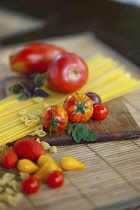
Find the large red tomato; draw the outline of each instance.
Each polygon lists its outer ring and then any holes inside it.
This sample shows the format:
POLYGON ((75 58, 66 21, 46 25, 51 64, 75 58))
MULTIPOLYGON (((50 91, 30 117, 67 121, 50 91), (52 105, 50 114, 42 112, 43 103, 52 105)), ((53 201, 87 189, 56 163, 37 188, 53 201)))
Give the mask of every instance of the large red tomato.
POLYGON ((49 85, 54 89, 60 92, 68 93, 73 92, 74 92, 79 89, 87 82, 88 76, 88 69, 86 64, 84 60, 79 56, 75 54, 71 53, 63 53, 59 55, 51 62, 51 63, 48 70, 47 80, 49 85))
POLYGON ((64 102, 64 107, 68 113, 68 117, 71 122, 76 123, 81 123, 85 122, 90 119, 93 113, 93 109, 94 111, 92 100, 87 96, 81 93, 74 93, 66 98, 64 102))
POLYGON ((68 114, 66 110, 61 106, 57 105, 53 105, 49 107, 48 107, 43 114, 42 119, 44 123, 43 124, 44 127, 48 130, 54 132, 60 131, 64 129, 67 125, 68 119, 68 114), (46 121, 48 122, 45 122, 46 121))
POLYGON ((55 57, 60 54, 65 52, 65 50, 61 48, 50 44, 40 43, 32 43, 20 47, 16 49, 16 50, 12 52, 9 58, 10 60, 10 65, 12 70, 17 73, 22 74, 43 73, 45 73, 48 69, 49 64, 50 64, 55 57))

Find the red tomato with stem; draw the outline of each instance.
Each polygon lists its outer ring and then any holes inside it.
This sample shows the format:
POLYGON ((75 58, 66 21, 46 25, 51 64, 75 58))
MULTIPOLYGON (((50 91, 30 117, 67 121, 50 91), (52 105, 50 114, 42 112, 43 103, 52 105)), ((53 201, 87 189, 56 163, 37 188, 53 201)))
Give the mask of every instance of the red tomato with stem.
POLYGON ((18 157, 14 151, 10 150, 5 150, 2 155, 1 157, 1 161, 2 165, 6 168, 11 168, 15 167, 18 161, 18 157))
POLYGON ((63 173, 62 173, 58 171, 53 171, 49 173, 46 179, 47 184, 51 187, 53 188, 57 188, 62 186, 64 182, 64 177, 63 173))
POLYGON ((63 105, 64 107, 68 113, 68 117, 71 122, 76 123, 81 123, 85 122, 90 119, 93 113, 93 107, 92 100, 87 96, 81 93, 75 93, 73 94, 68 96, 65 100, 63 105))
POLYGON ((53 105, 53 106, 48 107, 43 114, 42 119, 44 123, 43 124, 44 127, 51 132, 51 131, 53 132, 57 132, 62 130, 67 126, 68 120, 68 114, 66 110, 61 106, 57 105, 53 105))
POLYGON ((48 68, 49 65, 56 56, 62 53, 67 52, 62 48, 50 44, 42 43, 32 43, 20 47, 16 49, 16 50, 12 52, 9 58, 10 62, 11 69, 15 72, 21 74, 28 74, 39 73, 43 73, 47 72, 48 68))
POLYGON ((34 176, 30 176, 26 178, 22 181, 22 189, 25 193, 29 194, 36 193, 39 189, 40 185, 40 181, 34 176))
POLYGON ((25 158, 29 159, 33 161, 37 161, 38 157, 43 154, 45 153, 43 146, 38 142, 32 139, 19 139, 21 140, 17 140, 14 144, 14 150, 17 155, 21 158, 25 158))
POLYGON ((88 69, 86 64, 84 60, 79 56, 75 54, 71 53, 63 53, 59 55, 51 62, 51 63, 48 69, 48 73, 47 78, 48 84, 55 90, 60 92, 69 93, 73 92, 84 86, 87 81, 88 77, 88 69))
POLYGON ((92 117, 97 120, 103 120, 108 116, 109 112, 108 107, 104 104, 101 103, 94 105, 94 109, 92 117))

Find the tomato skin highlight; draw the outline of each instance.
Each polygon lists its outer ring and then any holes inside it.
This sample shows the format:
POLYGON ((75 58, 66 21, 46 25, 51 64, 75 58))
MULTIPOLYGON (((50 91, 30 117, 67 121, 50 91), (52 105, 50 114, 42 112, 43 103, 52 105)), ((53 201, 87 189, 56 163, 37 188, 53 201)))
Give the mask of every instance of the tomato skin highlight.
MULTIPOLYGON (((46 121, 51 121, 52 119, 52 111, 54 112, 55 118, 55 119, 60 121, 65 123, 58 123, 57 127, 58 131, 60 131, 64 129, 67 125, 66 123, 68 122, 68 114, 66 110, 61 106, 57 105, 53 105, 49 107, 48 107, 43 114, 42 119, 43 122, 46 121)), ((43 123, 44 129, 45 127, 48 130, 50 130, 51 124, 49 123, 43 123)), ((57 132, 57 131, 54 126, 53 126, 51 131, 53 132, 57 132)))
POLYGON ((94 105, 94 109, 92 117, 96 120, 102 120, 106 119, 107 115, 108 117, 109 112, 108 107, 104 104, 101 103, 94 105))
POLYGON ((28 74, 39 73, 43 73, 47 72, 48 68, 48 67, 54 58, 58 55, 67 51, 57 46, 49 44, 43 43, 31 43, 26 45, 25 45, 18 48, 14 51, 13 51, 9 57, 9 60, 11 68, 13 71, 19 74, 28 74))
POLYGON ((64 176, 61 172, 57 171, 51 171, 53 172, 49 173, 46 179, 47 184, 51 187, 53 188, 57 188, 62 186, 64 182, 64 176))
POLYGON ((19 139, 21 140, 17 140, 14 144, 14 152, 21 158, 25 158, 26 160, 26 158, 35 162, 36 160, 37 162, 38 157, 43 154, 45 153, 43 146, 38 142, 32 139, 19 139))
POLYGON ((63 53, 59 55, 51 62, 51 63, 48 70, 47 80, 49 85, 55 90, 60 92, 67 93, 75 92, 75 91, 84 86, 87 81, 88 77, 88 69, 86 64, 84 60, 79 56, 73 53, 63 53))
POLYGON ((40 181, 35 177, 34 176, 30 176, 26 178, 22 181, 22 189, 25 193, 29 194, 36 193, 39 189, 40 185, 40 181))
POLYGON ((11 168, 15 167, 18 161, 18 157, 14 151, 10 150, 5 150, 7 151, 4 151, 2 155, 1 160, 2 165, 6 168, 11 168))
POLYGON ((71 122, 76 123, 81 123, 85 122, 90 119, 93 113, 93 109, 94 109, 93 107, 92 100, 87 96, 81 93, 75 93, 73 94, 68 96, 65 100, 63 105, 66 110, 68 113, 68 117, 71 122), (85 109, 85 114, 83 114, 79 111, 78 113, 73 114, 73 113, 77 108, 77 104, 76 106, 75 101, 81 103, 85 97, 86 99, 85 106, 90 107, 90 108, 85 109))

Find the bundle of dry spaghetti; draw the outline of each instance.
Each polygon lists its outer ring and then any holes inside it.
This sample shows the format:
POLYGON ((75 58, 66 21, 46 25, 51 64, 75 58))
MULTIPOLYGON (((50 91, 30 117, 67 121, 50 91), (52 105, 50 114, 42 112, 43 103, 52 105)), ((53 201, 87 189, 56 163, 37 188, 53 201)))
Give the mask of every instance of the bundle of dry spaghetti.
MULTIPOLYGON (((40 123, 41 121, 41 116, 43 112, 48 106, 56 104, 62 105, 64 100, 68 94, 64 94, 56 92, 49 88, 46 83, 44 87, 51 96, 44 99, 40 97, 34 98, 29 99, 25 101, 20 101, 16 99, 18 95, 13 95, 6 98, 0 101, 0 145, 3 145, 7 143, 12 142, 27 135, 29 135, 42 137, 46 135, 40 123)), ((126 71, 124 66, 110 58, 102 56, 97 56, 92 58, 87 61, 89 72, 89 77, 88 81, 85 86, 78 91, 83 93, 90 92, 94 92, 98 94, 101 98, 103 102, 108 101, 122 95, 139 87, 140 87, 140 81, 132 77, 130 73, 126 71)))

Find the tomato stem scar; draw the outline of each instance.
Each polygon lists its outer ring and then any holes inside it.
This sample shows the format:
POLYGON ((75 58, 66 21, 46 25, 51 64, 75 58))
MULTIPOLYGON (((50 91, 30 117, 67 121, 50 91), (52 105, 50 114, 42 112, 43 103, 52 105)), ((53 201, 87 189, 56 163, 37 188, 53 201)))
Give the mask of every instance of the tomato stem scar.
POLYGON ((77 70, 75 69, 71 69, 69 73, 70 78, 72 79, 76 79, 78 74, 77 70))

